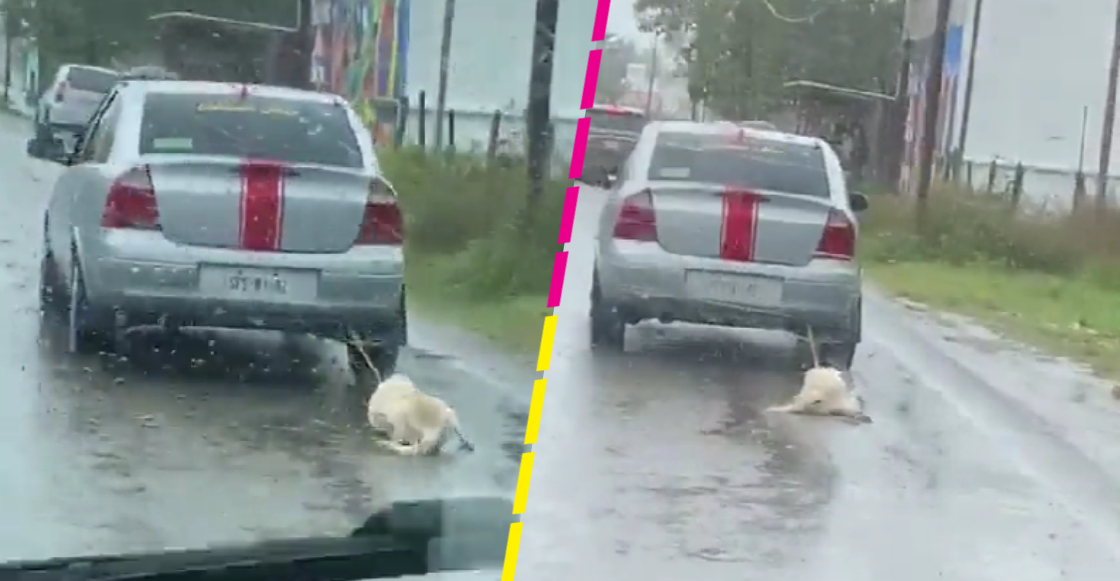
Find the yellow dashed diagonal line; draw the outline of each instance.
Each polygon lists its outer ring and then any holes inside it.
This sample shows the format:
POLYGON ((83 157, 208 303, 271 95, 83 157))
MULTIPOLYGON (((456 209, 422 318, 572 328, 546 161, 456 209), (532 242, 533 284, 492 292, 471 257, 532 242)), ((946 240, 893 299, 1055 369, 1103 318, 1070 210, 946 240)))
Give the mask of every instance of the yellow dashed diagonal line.
POLYGON ((516 570, 520 542, 522 529, 522 522, 516 522, 511 525, 507 545, 507 550, 501 576, 501 581, 513 581, 516 570))
MULTIPOLYGON (((523 514, 526 509, 534 459, 533 452, 525 452, 522 457, 514 500, 513 515, 523 514)), ((536 442, 544 400, 546 379, 535 380, 526 431, 525 445, 531 445, 536 442)), ((551 315, 544 319, 537 369, 540 372, 547 371, 550 365, 557 323, 557 315, 551 315)), ((511 526, 501 581, 513 581, 518 557, 522 527, 522 523, 518 522, 511 526)))
POLYGON ((535 381, 532 396, 524 443, 526 446, 535 444, 539 432, 539 428, 543 406, 547 380, 543 378, 535 381))
POLYGON ((547 371, 550 365, 557 322, 557 315, 552 315, 545 318, 542 335, 538 360, 537 371, 542 372, 547 371))
POLYGON ((534 459, 533 452, 525 452, 522 457, 514 502, 513 514, 518 515, 524 513, 527 502, 534 459))

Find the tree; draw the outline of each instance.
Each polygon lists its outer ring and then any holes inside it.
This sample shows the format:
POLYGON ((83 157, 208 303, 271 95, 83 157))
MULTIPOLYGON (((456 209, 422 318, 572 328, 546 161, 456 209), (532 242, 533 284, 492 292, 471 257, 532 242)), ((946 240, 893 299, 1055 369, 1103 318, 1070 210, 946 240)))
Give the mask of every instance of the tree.
POLYGON ((783 106, 782 83, 799 78, 865 90, 890 91, 898 65, 904 4, 901 0, 637 0, 635 6, 642 29, 685 38, 680 53, 681 66, 687 71, 690 97, 725 117, 741 119, 764 117, 783 106))
POLYGON ((148 20, 151 15, 165 12, 186 11, 232 19, 295 26, 295 3, 272 0, 120 0, 21 0, 31 4, 27 19, 37 40, 41 66, 47 71, 64 62, 79 62, 98 65, 108 65, 118 55, 143 53, 158 43, 157 30, 148 20))
POLYGON ((603 44, 603 51, 596 91, 596 101, 614 103, 619 101, 627 91, 632 89, 627 82, 627 70, 629 65, 637 61, 638 56, 636 47, 632 42, 616 35, 608 35, 603 44))
POLYGON ((5 44, 3 105, 7 106, 10 101, 11 80, 12 56, 15 39, 25 34, 25 23, 28 17, 31 6, 31 0, 4 0, 0 8, 3 12, 3 19, 5 44))

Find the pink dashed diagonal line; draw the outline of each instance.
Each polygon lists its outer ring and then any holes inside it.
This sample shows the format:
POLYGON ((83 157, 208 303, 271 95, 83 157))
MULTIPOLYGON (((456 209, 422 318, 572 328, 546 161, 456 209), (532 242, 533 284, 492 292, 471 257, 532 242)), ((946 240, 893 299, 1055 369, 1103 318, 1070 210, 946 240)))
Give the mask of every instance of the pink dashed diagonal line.
POLYGON ((586 117, 578 119, 571 161, 569 175, 569 179, 577 180, 581 178, 584 164, 585 153, 590 124, 590 119, 586 117))
POLYGON ((570 241, 574 224, 575 213, 579 191, 579 186, 569 186, 566 191, 561 224, 558 240, 558 244, 564 245, 570 241))
MULTIPOLYGON (((584 176, 584 155, 587 149, 587 133, 591 126, 591 119, 583 118, 576 123, 576 140, 571 149, 571 166, 568 170, 568 179, 578 179, 584 176)), ((603 59, 603 49, 593 49, 587 59, 587 72, 584 76, 584 93, 578 108, 585 111, 595 104, 595 88, 599 83, 599 65, 603 59)), ((567 244, 571 239, 572 224, 576 218, 576 206, 579 201, 579 186, 572 186, 564 197, 563 210, 560 226, 560 244, 567 244)), ((560 252, 552 264, 552 281, 549 291, 549 307, 558 307, 563 293, 563 276, 568 267, 568 252, 560 252)), ((610 13, 610 0, 599 0, 595 13, 595 28, 591 30, 591 42, 596 43, 607 36, 607 17, 610 13)))
POLYGON ((595 79, 596 82, 590 83, 585 81, 581 102, 581 109, 588 109, 594 105, 596 87, 600 69, 603 49, 595 49, 590 52, 586 71, 585 75, 585 79, 595 79))
MULTIPOLYGON (((576 133, 572 151, 569 178, 574 180, 582 177, 590 120, 585 117, 578 120, 576 133)), ((593 49, 589 55, 581 102, 581 110, 590 109, 594 104, 595 96, 601 61, 602 49, 593 49)), ((564 244, 570 241, 578 200, 579 185, 568 188, 565 200, 559 239, 559 243, 564 244)), ((562 295, 564 277, 568 257, 567 252, 559 252, 555 260, 549 296, 549 308, 558 306, 562 295)), ((610 0, 598 0, 596 14, 592 36, 592 42, 598 42, 605 38, 610 5, 610 0)))
POLYGON ((562 296, 563 286, 568 258, 568 252, 558 252, 555 259, 548 304, 548 308, 554 308, 559 306, 562 296))
POLYGON ((597 7, 596 17, 591 41, 596 42, 604 40, 606 33, 610 4, 610 0, 599 0, 597 7))

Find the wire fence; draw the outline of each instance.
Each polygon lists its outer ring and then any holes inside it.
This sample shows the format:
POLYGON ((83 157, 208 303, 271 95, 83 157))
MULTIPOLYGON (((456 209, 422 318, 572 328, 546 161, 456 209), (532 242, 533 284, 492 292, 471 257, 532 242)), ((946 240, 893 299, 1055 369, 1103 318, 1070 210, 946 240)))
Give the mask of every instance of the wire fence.
MULTIPOLYGON (((448 109, 440 120, 433 105, 427 102, 427 91, 421 91, 415 107, 408 105, 401 107, 394 146, 412 146, 432 151, 435 146, 436 123, 443 122, 444 153, 467 154, 485 158, 492 163, 501 163, 525 157, 527 144, 527 129, 524 115, 500 110, 493 111, 448 109)), ((548 128, 550 145, 549 174, 557 178, 569 175, 571 153, 574 144, 578 119, 554 117, 548 128)))
MULTIPOLYGON (((943 164, 939 169, 939 175, 948 182, 977 193, 1005 196, 1014 207, 1028 206, 1033 209, 1065 214, 1096 199, 1097 191, 1095 176, 1088 175, 1083 171, 1032 166, 1006 159, 996 158, 988 160, 965 159, 954 167, 946 168, 943 164)), ((1117 188, 1120 184, 1120 176, 1112 176, 1109 180, 1105 202, 1113 206, 1117 200, 1117 188)))

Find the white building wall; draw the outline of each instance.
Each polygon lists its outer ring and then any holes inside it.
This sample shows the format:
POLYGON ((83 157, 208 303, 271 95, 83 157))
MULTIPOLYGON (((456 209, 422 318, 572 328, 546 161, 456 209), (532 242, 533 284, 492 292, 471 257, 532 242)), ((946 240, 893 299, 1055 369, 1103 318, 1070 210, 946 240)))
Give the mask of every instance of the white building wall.
MULTIPOLYGON (((496 108, 521 113, 526 107, 536 3, 532 0, 458 0, 454 22, 448 90, 448 107, 464 111, 491 111, 496 108)), ((591 38, 597 2, 593 0, 564 0, 560 5, 554 62, 552 104, 554 117, 580 117, 579 104, 589 51, 594 47, 591 38)), ((414 104, 421 89, 426 91, 429 107, 434 107, 438 85, 440 48, 444 0, 412 0, 407 92, 414 104)))
MULTIPOLYGON (((964 154, 966 158, 985 161, 998 157, 1036 167, 1074 169, 1077 163, 1083 108, 1088 107, 1089 122, 1086 137, 1086 167, 1095 168, 1097 163, 1111 43, 1115 21, 1116 0, 984 0, 981 26, 977 45, 975 78, 970 127, 964 154)), ((968 54, 972 20, 971 5, 965 23, 965 59, 968 54)), ((1120 167, 1120 149, 1119 145, 1112 152, 1112 167, 1120 167)), ((963 82, 959 98, 963 104, 963 82)))

